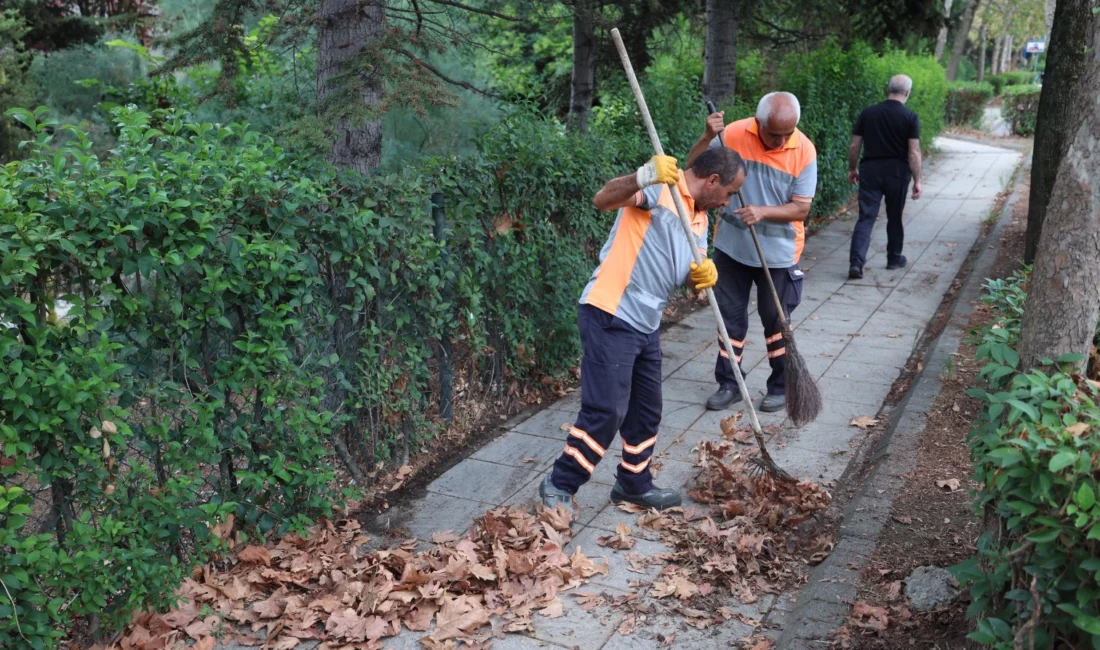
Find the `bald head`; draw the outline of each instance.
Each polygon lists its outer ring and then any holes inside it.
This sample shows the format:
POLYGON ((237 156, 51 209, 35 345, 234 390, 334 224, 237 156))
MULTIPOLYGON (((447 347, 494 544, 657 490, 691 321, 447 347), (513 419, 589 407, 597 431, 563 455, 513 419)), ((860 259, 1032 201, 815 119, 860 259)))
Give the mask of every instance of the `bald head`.
POLYGON ((912 88, 913 83, 911 78, 903 74, 899 74, 892 77, 887 88, 887 92, 890 98, 905 102, 908 98, 912 88))
POLYGON ((800 105, 796 96, 787 92, 773 92, 765 95, 759 101, 756 115, 759 137, 767 149, 780 149, 794 132, 800 119, 800 105))

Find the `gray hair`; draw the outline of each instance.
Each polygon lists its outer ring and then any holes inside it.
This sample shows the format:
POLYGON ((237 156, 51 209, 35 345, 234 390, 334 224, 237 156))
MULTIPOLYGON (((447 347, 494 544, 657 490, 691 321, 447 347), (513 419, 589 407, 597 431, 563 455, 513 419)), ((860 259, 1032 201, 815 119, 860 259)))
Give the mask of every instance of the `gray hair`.
POLYGON ((762 125, 768 125, 771 118, 788 118, 793 117, 789 114, 793 106, 794 118, 797 123, 800 119, 800 104, 796 96, 791 93, 779 91, 766 94, 759 101, 756 113, 756 119, 762 125), (775 99, 782 98, 789 100, 790 104, 786 105, 780 104, 777 109, 775 99))
POLYGON ((892 77, 889 82, 887 89, 888 94, 904 94, 911 91, 913 83, 911 78, 903 74, 899 74, 892 77))

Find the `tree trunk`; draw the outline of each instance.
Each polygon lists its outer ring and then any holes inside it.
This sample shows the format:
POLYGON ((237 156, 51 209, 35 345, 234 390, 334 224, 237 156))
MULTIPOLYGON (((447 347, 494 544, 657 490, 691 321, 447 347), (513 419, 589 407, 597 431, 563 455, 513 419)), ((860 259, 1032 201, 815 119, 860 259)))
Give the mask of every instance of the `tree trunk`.
POLYGON ((952 47, 950 61, 947 68, 946 77, 948 81, 954 81, 957 76, 958 70, 965 48, 974 17, 980 7, 982 0, 970 0, 961 18, 960 22, 952 47))
MULTIPOLYGON (((1078 353, 1086 360, 1097 329, 1097 320, 1100 313, 1100 226, 1100 95, 1094 90, 1100 86, 1100 51, 1095 46, 1100 40, 1100 16, 1089 16, 1083 21, 1089 40, 1084 71, 1070 95, 1069 127, 1067 131, 1071 142, 1059 166, 1050 197, 1048 215, 1041 232, 1035 264, 1024 309, 1018 350, 1023 369, 1034 367, 1041 358, 1056 359, 1064 354, 1078 353)), ((1060 16, 1055 21, 1055 29, 1059 28, 1060 16)), ((1085 2, 1086 15, 1092 11, 1085 2)), ((1083 360, 1077 367, 1084 368, 1083 360)))
POLYGON ((368 60, 370 44, 383 36, 386 28, 385 0, 321 0, 317 30, 317 93, 320 107, 334 117, 329 159, 334 165, 367 173, 378 167, 381 158, 382 136, 381 117, 373 114, 382 98, 382 67, 368 60))
POLYGON ((1002 50, 1002 60, 1001 67, 1002 73, 1010 71, 1013 60, 1012 55, 1014 48, 1014 37, 1011 35, 1006 35, 1002 50))
POLYGON ((1002 49, 1003 36, 997 36, 994 41, 993 47, 991 53, 991 75, 997 75, 1001 73, 1000 66, 1001 60, 1000 53, 1002 49))
POLYGON ((569 122, 570 128, 581 133, 588 131, 588 123, 594 94, 595 61, 596 47, 594 30, 595 16, 595 9, 593 0, 578 0, 574 6, 573 29, 573 60, 569 122))
POLYGON ((939 31, 935 48, 935 57, 937 61, 942 61, 949 29, 948 25, 950 21, 953 0, 944 0, 943 7, 943 23, 939 31))
POLYGON ((1048 203, 1060 162, 1069 145, 1074 123, 1070 118, 1073 98, 1086 64, 1090 38, 1089 27, 1091 16, 1090 0, 1060 0, 1057 5, 1047 53, 1047 70, 1052 76, 1044 81, 1039 103, 1033 154, 1024 259, 1029 264, 1034 262, 1048 203))
POLYGON ((738 20, 736 3, 731 0, 706 0, 706 22, 705 63, 703 81, 704 97, 720 105, 731 103, 734 98, 736 87, 736 48, 738 20))
POLYGON ((977 61, 977 82, 983 83, 985 76, 987 39, 986 30, 986 26, 982 24, 979 30, 979 51, 977 61))

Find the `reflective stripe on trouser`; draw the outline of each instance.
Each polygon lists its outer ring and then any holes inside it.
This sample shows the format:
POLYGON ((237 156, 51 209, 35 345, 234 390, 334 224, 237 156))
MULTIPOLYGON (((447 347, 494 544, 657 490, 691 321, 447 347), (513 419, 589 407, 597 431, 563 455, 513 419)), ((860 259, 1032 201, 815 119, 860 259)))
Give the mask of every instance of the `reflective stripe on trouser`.
MULTIPOLYGON (((761 268, 741 264, 720 251, 716 250, 713 258, 719 274, 718 284, 714 288, 721 313, 736 353, 742 354, 736 342, 743 342, 746 337, 748 326, 748 309, 753 283, 757 288, 758 313, 765 330, 765 342, 771 373, 767 381, 768 394, 785 394, 785 363, 786 352, 774 299, 771 294, 761 268)), ((801 271, 796 266, 782 269, 769 269, 778 294, 783 302, 787 318, 801 300, 802 284, 801 271)), ((716 359, 715 378, 719 385, 736 392, 736 382, 730 362, 721 352, 716 359)))
POLYGON ((640 494, 652 489, 652 476, 649 466, 655 446, 662 405, 661 384, 661 356, 658 331, 645 335, 618 318, 590 305, 581 305, 578 309, 578 320, 583 348, 581 367, 581 410, 567 437, 565 449, 553 466, 552 481, 558 488, 574 493, 590 479, 595 468, 608 451, 617 431, 622 435, 623 457, 617 469, 619 482, 628 493, 640 494))

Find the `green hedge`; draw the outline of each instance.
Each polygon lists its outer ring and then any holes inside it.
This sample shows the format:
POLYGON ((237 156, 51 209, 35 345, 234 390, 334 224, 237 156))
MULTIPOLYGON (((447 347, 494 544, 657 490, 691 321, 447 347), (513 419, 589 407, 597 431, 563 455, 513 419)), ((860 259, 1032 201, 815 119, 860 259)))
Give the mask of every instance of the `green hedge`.
POLYGON ((1003 118, 1012 126, 1015 133, 1021 136, 1030 136, 1034 134, 1035 130, 1041 91, 1041 87, 1036 85, 1012 86, 1006 89, 1003 96, 1001 112, 1003 118))
POLYGON ((988 83, 966 82, 954 82, 949 85, 945 105, 945 122, 951 125, 976 127, 980 125, 986 103, 993 97, 993 86, 988 83))
POLYGON ((921 146, 928 150, 934 137, 942 131, 944 122, 944 105, 947 89, 944 68, 930 56, 912 56, 899 51, 889 51, 879 56, 867 45, 858 43, 845 52, 836 43, 829 43, 811 54, 790 56, 780 71, 781 89, 796 93, 802 105, 803 117, 800 127, 817 146, 819 179, 812 215, 829 215, 845 202, 853 190, 847 179, 847 156, 854 120, 865 106, 885 100, 885 88, 892 74, 904 73, 912 77, 914 85, 908 105, 921 119, 921 146))
POLYGON ((989 76, 986 80, 994 87, 994 96, 1001 96, 1008 87, 1023 85, 1030 85, 1035 83, 1036 75, 1029 71, 1011 71, 989 76))
POLYGON ((985 404, 968 437, 978 489, 976 503, 978 510, 995 514, 999 530, 986 532, 978 542, 978 556, 952 569, 960 579, 972 581, 970 615, 980 617, 972 639, 1000 650, 1012 650, 1016 635, 1029 639, 1028 626, 1034 626, 1034 648, 1100 648, 1100 470, 1096 464, 1100 454, 1100 391, 1078 374, 1034 370, 1024 373, 1018 370, 1019 358, 1015 350, 1026 293, 1027 273, 1020 273, 1006 281, 988 281, 986 302, 993 305, 996 320, 978 333, 977 358, 986 363, 979 374, 986 384, 969 392, 985 404))
MULTIPOLYGON (((427 160, 406 174, 362 179, 286 155, 272 140, 240 126, 187 122, 174 112, 115 109, 118 144, 109 155, 97 156, 92 141, 75 129, 56 130, 67 142, 53 142, 56 125, 42 113, 17 112, 36 139, 23 160, 0 167, 0 384, 0 550, 0 573, 16 604, 0 599, 0 647, 50 646, 70 623, 95 614, 108 629, 120 626, 135 608, 164 606, 181 577, 221 545, 210 528, 232 514, 242 534, 268 534, 299 527, 331 510, 334 449, 366 471, 381 463, 404 463, 438 432, 440 341, 449 341, 458 410, 502 399, 576 365, 576 302, 614 217, 591 209, 591 198, 605 180, 633 168, 652 154, 636 117, 624 102, 621 112, 602 110, 587 138, 568 137, 558 123, 518 111, 481 140, 477 156, 427 160), (442 192, 447 224, 442 242, 435 239, 428 199, 434 187, 442 192)), ((679 85, 655 79, 646 89, 666 140, 682 148, 697 137, 703 108, 679 121, 679 85)))

